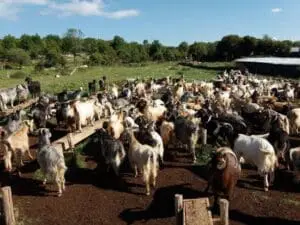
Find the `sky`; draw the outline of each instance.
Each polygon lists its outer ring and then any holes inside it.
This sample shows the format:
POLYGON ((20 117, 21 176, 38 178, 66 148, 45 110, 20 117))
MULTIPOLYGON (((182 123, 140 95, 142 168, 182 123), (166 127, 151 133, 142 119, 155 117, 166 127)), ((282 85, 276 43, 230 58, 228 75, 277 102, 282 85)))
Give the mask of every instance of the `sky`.
POLYGON ((266 34, 278 40, 300 40, 300 0, 0 0, 0 38, 8 34, 19 37, 23 34, 38 34, 42 36, 49 34, 63 35, 68 28, 76 28, 81 30, 86 37, 92 37, 110 40, 116 35, 123 37, 126 41, 134 41, 141 42, 146 39, 150 41, 157 40, 168 46, 176 46, 182 41, 186 41, 190 44, 196 41, 216 41, 229 34, 237 34, 241 36, 249 35, 257 37, 261 37, 266 34))

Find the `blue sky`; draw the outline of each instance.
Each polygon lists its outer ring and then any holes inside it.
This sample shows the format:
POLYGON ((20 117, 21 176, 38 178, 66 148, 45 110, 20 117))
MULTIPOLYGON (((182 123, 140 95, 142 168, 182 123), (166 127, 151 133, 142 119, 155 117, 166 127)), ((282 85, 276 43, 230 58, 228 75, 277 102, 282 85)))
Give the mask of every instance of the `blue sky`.
POLYGON ((61 35, 69 28, 80 28, 86 36, 112 40, 113 35, 120 35, 128 41, 136 41, 141 42, 145 39, 151 41, 157 39, 166 45, 178 45, 182 40, 191 43, 198 41, 213 41, 221 39, 226 34, 250 35, 260 37, 266 34, 280 40, 285 39, 300 40, 300 31, 299 27, 300 21, 300 0, 184 0, 69 0, 0 0, 0 37, 9 34, 19 36, 25 33, 30 34, 39 33, 42 37, 51 33, 61 35))

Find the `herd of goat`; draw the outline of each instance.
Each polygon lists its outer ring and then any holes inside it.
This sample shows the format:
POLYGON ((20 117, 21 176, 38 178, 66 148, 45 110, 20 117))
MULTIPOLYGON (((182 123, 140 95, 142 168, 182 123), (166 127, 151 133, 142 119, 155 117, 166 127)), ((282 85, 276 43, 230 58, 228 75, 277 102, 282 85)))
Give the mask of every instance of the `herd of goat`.
POLYGON ((148 80, 128 79, 119 86, 114 84, 110 86, 106 84, 106 76, 98 82, 98 89, 96 80, 88 84, 89 97, 82 97, 83 89, 72 91, 64 91, 56 95, 42 94, 39 82, 26 79, 27 84, 18 85, 14 88, 0 90, 0 102, 1 110, 7 109, 7 104, 13 105, 14 100, 23 100, 27 98, 30 92, 33 96, 40 96, 38 102, 32 106, 28 112, 20 111, 10 115, 6 124, 0 128, 2 157, 5 167, 8 171, 12 171, 12 158, 16 160, 16 168, 20 175, 20 169, 23 164, 22 157, 25 153, 32 159, 29 149, 29 133, 37 135, 38 139, 37 160, 45 177, 44 185, 49 177, 57 183, 59 197, 65 188, 65 173, 67 169, 63 153, 54 148, 50 142, 51 134, 46 122, 55 117, 57 126, 67 129, 71 132, 82 132, 82 126, 93 126, 95 120, 103 120, 103 127, 96 131, 99 150, 109 170, 110 166, 118 177, 121 165, 127 157, 136 178, 141 173, 146 187, 146 194, 150 195, 150 188, 155 186, 160 166, 164 163, 164 155, 171 148, 185 148, 190 153, 192 162, 196 162, 199 143, 206 139, 205 130, 207 134, 207 142, 218 148, 212 155, 210 166, 210 177, 208 181, 207 192, 211 186, 216 197, 223 193, 227 199, 231 199, 234 188, 241 174, 241 163, 248 163, 254 165, 263 178, 264 190, 268 191, 275 178, 275 171, 281 165, 295 174, 295 180, 299 181, 300 165, 300 147, 292 148, 289 139, 289 135, 298 135, 300 131, 300 109, 294 104, 300 93, 300 87, 297 82, 271 79, 261 79, 252 75, 244 75, 239 71, 231 70, 229 73, 225 72, 212 81, 199 81, 187 82, 183 77, 171 79, 169 77, 148 80), (21 120, 25 115, 27 120, 21 120))

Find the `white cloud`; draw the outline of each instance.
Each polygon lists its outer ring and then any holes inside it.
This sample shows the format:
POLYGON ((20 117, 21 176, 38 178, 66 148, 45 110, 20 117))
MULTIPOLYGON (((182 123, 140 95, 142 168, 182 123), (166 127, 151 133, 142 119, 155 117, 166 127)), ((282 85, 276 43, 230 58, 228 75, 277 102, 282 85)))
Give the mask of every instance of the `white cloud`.
POLYGON ((69 0, 63 1, 59 0, 0 0, 0 18, 4 18, 10 20, 18 20, 18 13, 22 10, 22 6, 27 5, 36 5, 40 7, 44 7, 39 13, 44 16, 52 14, 56 15, 60 17, 73 16, 102 16, 107 18, 116 19, 122 19, 122 18, 138 16, 139 15, 139 11, 135 9, 124 9, 110 12, 105 10, 106 5, 103 0, 69 0))
POLYGON ((18 19, 17 15, 20 10, 19 8, 11 5, 12 4, 2 3, 1 1, 0 6, 0 18, 1 18, 14 21, 18 19))
POLYGON ((138 16, 139 15, 139 11, 132 9, 130 10, 122 10, 110 13, 105 13, 106 17, 115 19, 119 19, 123 18, 128 17, 138 16))
POLYGON ((46 11, 42 11, 41 14, 44 15, 57 12, 60 16, 70 16, 74 15, 85 16, 101 16, 114 19, 121 19, 121 18, 137 16, 139 15, 139 11, 138 11, 134 9, 122 10, 111 12, 106 12, 105 9, 105 5, 103 0, 70 0, 70 1, 63 3, 61 3, 53 2, 48 5, 48 9, 46 11))
POLYGON ((24 4, 42 5, 45 5, 50 1, 46 0, 0 0, 1 3, 9 4, 13 5, 14 3, 14 5, 19 4, 19 5, 24 4))
POLYGON ((272 11, 270 12, 274 13, 278 13, 282 12, 282 8, 274 8, 270 10, 272 11))
POLYGON ((46 5, 48 4, 48 0, 0 0, 0 18, 6 19, 9 20, 17 20, 18 18, 18 14, 22 9, 22 5, 46 5))

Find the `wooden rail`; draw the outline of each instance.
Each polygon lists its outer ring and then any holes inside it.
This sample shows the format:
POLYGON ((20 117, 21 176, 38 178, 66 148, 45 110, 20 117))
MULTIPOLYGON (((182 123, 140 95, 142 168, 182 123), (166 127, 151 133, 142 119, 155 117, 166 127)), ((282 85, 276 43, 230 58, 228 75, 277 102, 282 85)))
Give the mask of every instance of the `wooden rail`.
POLYGON ((14 210, 13 205, 11 188, 9 186, 1 188, 1 192, 2 196, 1 201, 2 201, 1 208, 1 215, 2 215, 4 219, 3 220, 5 225, 15 225, 16 223, 14 214, 14 210))
POLYGON ((33 98, 35 99, 30 99, 27 101, 21 104, 17 105, 12 108, 10 108, 4 111, 0 111, 0 118, 2 117, 6 117, 11 114, 17 111, 17 110, 21 110, 29 107, 38 101, 38 98, 33 98))
POLYGON ((97 129, 101 128, 104 120, 98 120, 97 122, 96 120, 93 127, 89 126, 83 128, 81 133, 77 132, 73 133, 69 133, 69 134, 57 140, 52 143, 57 149, 63 152, 67 152, 65 151, 70 150, 72 151, 74 149, 75 145, 81 142, 90 136, 95 133, 96 129, 97 129))

